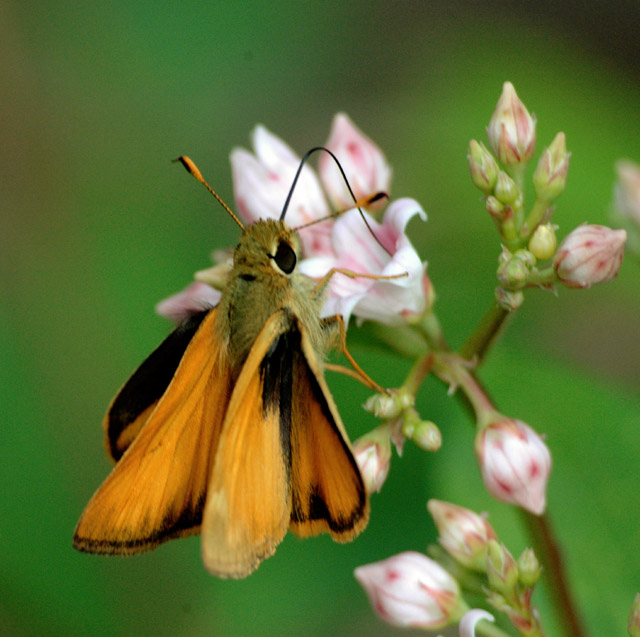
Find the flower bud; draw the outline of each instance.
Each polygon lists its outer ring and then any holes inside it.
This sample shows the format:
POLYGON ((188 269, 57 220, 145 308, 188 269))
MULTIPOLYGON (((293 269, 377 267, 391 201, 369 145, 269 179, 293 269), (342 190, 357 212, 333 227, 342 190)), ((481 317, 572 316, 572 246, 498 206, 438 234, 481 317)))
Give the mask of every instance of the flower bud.
POLYGON ((495 185, 499 170, 498 166, 492 154, 486 148, 483 144, 479 143, 475 140, 471 140, 469 146, 468 158, 472 180, 475 186, 487 195, 491 193, 495 185))
POLYGON ((536 123, 535 117, 531 116, 522 102, 518 97, 514 88, 510 82, 504 82, 501 96, 487 128, 487 132, 491 146, 499 160, 506 167, 516 166, 528 162, 532 156, 535 149, 536 135, 535 131, 536 123))
POLYGON ((630 612, 627 627, 629 637, 640 637, 640 593, 635 596, 630 612))
POLYGON ((625 230, 613 230, 605 226, 584 224, 573 230, 562 242, 556 254, 553 262, 556 273, 560 281, 568 287, 577 288, 587 288, 594 284, 608 281, 614 278, 617 274, 623 258, 625 241, 627 236, 625 230))
POLYGON ((510 209, 505 207, 496 197, 492 196, 488 196, 485 201, 485 205, 488 211, 495 219, 499 221, 503 221, 509 213, 510 209))
POLYGON ((401 433, 404 438, 412 440, 417 446, 426 451, 434 452, 438 450, 442 443, 442 436, 440 431, 435 423, 421 419, 416 409, 410 408, 403 413, 401 428, 401 433))
POLYGON ((565 187, 570 155, 567 151, 565 137, 564 133, 560 132, 556 136, 550 146, 543 151, 540 157, 535 171, 533 177, 533 181, 535 192, 538 198, 546 202, 552 202, 561 194, 565 187))
POLYGON ((499 265, 497 272, 497 277, 502 286, 510 290, 519 290, 526 286, 530 271, 526 264, 520 260, 515 258, 503 264, 499 265))
POLYGON ((516 203, 520 195, 519 190, 514 180, 508 175, 504 171, 500 171, 495 185, 494 194, 500 203, 506 206, 511 206, 516 203))
POLYGON ((482 572, 486 570, 486 556, 488 540, 496 538, 495 532, 489 523, 481 516, 468 509, 449 503, 432 499, 428 502, 427 507, 435 522, 439 535, 439 542, 448 553, 464 566, 482 572))
POLYGON ((537 582, 541 574, 541 567, 536 555, 532 548, 526 548, 518 559, 519 580, 526 588, 532 588, 537 582))
POLYGON ((363 405, 364 409, 378 418, 387 418, 389 419, 398 417, 404 410, 413 406, 415 402, 415 397, 404 388, 400 388, 396 391, 388 393, 380 393, 370 396, 363 405))
POLYGON ((486 488, 498 500, 517 505, 539 516, 544 511, 546 500, 546 486, 551 468, 551 457, 548 449, 538 434, 522 421, 505 417, 501 417, 478 431, 475 440, 475 452, 486 488))
POLYGON ((353 444, 353 454, 362 476, 367 493, 379 492, 385 481, 389 471, 391 459, 391 448, 389 427, 383 425, 364 435, 353 444))
POLYGON ((504 545, 495 540, 489 540, 487 548, 487 554, 486 567, 490 588, 507 596, 514 590, 518 580, 518 567, 516 562, 513 557, 504 545))
POLYGON ((616 170, 618 178, 614 192, 614 204, 618 212, 622 218, 628 220, 635 226, 640 228, 640 165, 627 160, 622 160, 616 163, 616 170))
POLYGON ((395 626, 412 627, 435 630, 458 621, 467 609, 461 599, 458 583, 438 563, 417 552, 405 552, 382 561, 356 568, 354 572, 355 577, 365 590, 374 609, 383 620, 395 626))
MULTIPOLYGON (((380 192, 389 192, 392 171, 379 147, 369 138, 362 133, 344 113, 338 113, 334 118, 331 132, 326 147, 333 152, 340 162, 350 185, 357 199, 380 192)), ((318 170, 324 187, 332 202, 338 209, 347 209, 353 207, 354 201, 348 189, 343 176, 332 158, 324 152, 319 159, 318 170)))
POLYGON ((495 294, 496 300, 499 306, 508 311, 515 311, 524 303, 524 295, 522 290, 513 291, 505 289, 501 287, 497 287, 495 290, 495 294))
POLYGON ((537 259, 542 260, 549 259, 554 256, 557 245, 555 227, 550 223, 538 225, 529 242, 528 249, 537 259))

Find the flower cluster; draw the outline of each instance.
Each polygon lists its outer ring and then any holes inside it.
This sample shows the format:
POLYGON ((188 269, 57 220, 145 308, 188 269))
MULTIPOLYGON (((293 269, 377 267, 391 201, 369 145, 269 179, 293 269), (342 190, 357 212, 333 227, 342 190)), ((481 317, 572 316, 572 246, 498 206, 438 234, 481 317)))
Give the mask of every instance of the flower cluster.
MULTIPOLYGON (((498 303, 507 310, 517 309, 524 300, 523 290, 527 287, 543 287, 551 289, 556 282, 572 288, 586 288, 593 284, 608 281, 616 276, 621 263, 626 235, 622 230, 614 231, 599 225, 582 225, 569 234, 556 252, 556 226, 550 222, 554 211, 552 204, 565 189, 570 158, 564 133, 559 132, 540 156, 532 178, 536 200, 527 213, 524 200, 524 178, 525 170, 534 153, 536 141, 536 121, 518 96, 512 84, 506 82, 486 132, 494 155, 482 144, 474 140, 470 141, 468 157, 472 181, 485 195, 485 204, 499 231, 503 245, 497 275, 500 286, 495 290, 498 303)), ((625 178, 629 171, 625 166, 625 178)))
MULTIPOLYGON (((354 202, 340 173, 328 153, 320 158, 318 176, 307 163, 303 166, 288 208, 286 220, 290 227, 299 229, 304 258, 300 264, 300 271, 311 278, 320 279, 332 269, 342 269, 361 274, 395 278, 381 280, 335 275, 330 279, 323 316, 342 315, 347 323, 351 315, 391 325, 399 325, 421 315, 428 307, 432 294, 426 268, 405 233, 407 224, 415 216, 425 220, 426 214, 414 199, 404 198, 391 202, 380 223, 369 214, 353 208, 354 202), (335 220, 329 217, 333 212, 329 201, 340 210, 349 209, 335 220), (363 213, 369 227, 362 220, 363 213)), ((253 153, 241 148, 234 149, 230 156, 237 212, 249 224, 261 218, 279 218, 301 160, 291 148, 263 126, 257 126, 253 133, 253 153)), ((326 147, 338 158, 357 199, 390 191, 391 169, 379 148, 354 125, 345 114, 337 114, 326 147)), ((178 320, 210 304, 215 295, 211 288, 191 285, 178 294, 162 302, 156 309, 163 315, 178 320)))
POLYGON ((541 574, 540 565, 532 549, 525 549, 517 561, 498 539, 494 530, 485 517, 467 509, 442 501, 430 500, 427 505, 438 530, 440 547, 430 547, 430 552, 436 559, 414 552, 401 553, 379 562, 356 568, 354 575, 365 590, 374 609, 383 620, 393 625, 418 627, 429 631, 458 623, 460 637, 473 637, 476 623, 481 620, 493 621, 493 617, 484 610, 476 609, 470 610, 464 598, 465 592, 484 591, 487 603, 496 610, 505 613, 515 628, 524 635, 541 635, 538 614, 531 601, 533 590, 541 574))

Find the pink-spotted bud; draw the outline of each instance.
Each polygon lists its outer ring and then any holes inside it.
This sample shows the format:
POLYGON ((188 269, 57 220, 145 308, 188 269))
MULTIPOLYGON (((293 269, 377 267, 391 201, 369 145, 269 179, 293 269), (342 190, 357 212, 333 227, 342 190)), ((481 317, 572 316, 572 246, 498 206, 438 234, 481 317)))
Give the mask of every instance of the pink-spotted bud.
POLYGON ((533 182, 535 191, 538 198, 546 202, 551 202, 557 198, 565 188, 569 164, 570 153, 567 152, 566 146, 566 142, 564 133, 560 132, 556 136, 549 147, 542 152, 533 176, 533 182))
POLYGON ((608 281, 614 278, 617 274, 622 262, 627 234, 624 230, 613 230, 605 226, 584 224, 574 229, 562 242, 555 256, 553 263, 558 278, 565 286, 573 288, 587 288, 594 284, 608 281))
POLYGON ((461 598, 458 583, 436 562, 418 552, 405 552, 382 561, 356 568, 354 572, 355 577, 365 590, 372 606, 380 617, 388 623, 397 626, 435 630, 457 622, 467 609, 461 598))
MULTIPOLYGON (((333 152, 340 162, 350 185, 357 199, 380 192, 388 192, 390 187, 392 171, 384 155, 378 146, 355 126, 349 117, 343 113, 338 113, 334 118, 332 127, 326 147, 333 152)), ((352 207, 354 202, 341 173, 334 161, 328 154, 323 153, 319 160, 318 170, 327 194, 337 209, 346 209, 352 207)))
POLYGON ((468 509, 446 502, 432 499, 428 502, 427 507, 435 522, 439 535, 439 541, 443 548, 463 566, 479 571, 484 572, 486 568, 486 554, 488 541, 496 538, 495 532, 485 518, 468 509))
POLYGON ((535 150, 536 134, 536 120, 528 111, 517 95, 513 85, 509 82, 504 82, 501 96, 487 128, 487 133, 491 146, 499 160, 506 168, 524 164, 530 160, 535 150))
POLYGON ((501 417, 477 431, 475 442, 475 452, 486 488, 498 500, 517 505, 539 516, 544 511, 546 502, 546 487, 551 467, 551 458, 548 448, 537 433, 522 421, 505 417, 501 417))
POLYGON ((367 492, 371 493, 380 491, 388 475, 392 455, 391 451, 390 430, 388 426, 382 425, 357 440, 353 445, 353 453, 361 473, 367 492))
POLYGON ((616 165, 616 169, 618 180, 615 186, 614 195, 614 204, 620 216, 635 226, 640 228, 640 165, 628 160, 620 160, 616 165))

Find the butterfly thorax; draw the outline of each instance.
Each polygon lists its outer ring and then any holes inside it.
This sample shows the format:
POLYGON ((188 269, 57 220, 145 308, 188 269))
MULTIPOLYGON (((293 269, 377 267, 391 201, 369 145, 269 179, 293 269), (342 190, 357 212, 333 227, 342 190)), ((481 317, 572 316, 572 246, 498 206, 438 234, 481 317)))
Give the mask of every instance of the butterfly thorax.
POLYGON ((220 305, 221 323, 226 326, 226 339, 229 344, 229 356, 232 369, 240 369, 248 353, 266 322, 275 312, 282 311, 288 314, 292 321, 296 320, 304 326, 318 355, 322 358, 327 347, 327 338, 322 329, 319 313, 324 299, 324 294, 315 293, 315 283, 297 270, 297 263, 300 256, 300 243, 297 234, 285 225, 283 221, 260 220, 246 228, 234 252, 234 263, 220 305))

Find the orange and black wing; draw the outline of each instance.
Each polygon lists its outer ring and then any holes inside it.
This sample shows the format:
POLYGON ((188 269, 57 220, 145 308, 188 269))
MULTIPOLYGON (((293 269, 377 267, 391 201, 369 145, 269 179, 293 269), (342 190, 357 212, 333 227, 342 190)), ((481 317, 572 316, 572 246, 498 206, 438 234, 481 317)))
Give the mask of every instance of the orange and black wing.
POLYGON ((233 391, 225 419, 208 490, 202 528, 202 545, 204 564, 210 572, 221 577, 244 577, 256 569, 262 560, 271 555, 282 540, 289 526, 291 505, 290 484, 290 398, 292 378, 292 353, 287 338, 290 321, 284 312, 276 312, 267 322, 255 342, 243 366, 233 391))
POLYGON ((197 532, 200 526, 208 479, 231 390, 231 375, 225 347, 220 341, 215 309, 209 311, 192 337, 168 387, 146 419, 141 430, 85 508, 74 533, 74 547, 85 552, 113 554, 129 554, 151 549, 164 540, 197 532))
POLYGON ((165 339, 138 368, 120 390, 111 403, 104 420, 105 440, 107 450, 114 461, 118 461, 131 443, 140 432, 160 399, 167 389, 189 344, 208 312, 204 311, 188 318, 169 334, 165 339))
POLYGON ((368 499, 362 478, 351 449, 349 440, 325 380, 316 354, 304 329, 300 329, 295 335, 301 342, 295 350, 293 385, 291 397, 291 473, 292 497, 291 530, 298 535, 304 537, 328 531, 334 540, 341 542, 350 541, 366 527, 369 515, 368 499))

